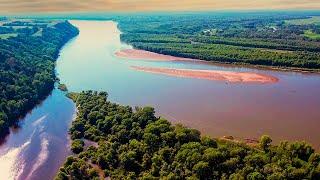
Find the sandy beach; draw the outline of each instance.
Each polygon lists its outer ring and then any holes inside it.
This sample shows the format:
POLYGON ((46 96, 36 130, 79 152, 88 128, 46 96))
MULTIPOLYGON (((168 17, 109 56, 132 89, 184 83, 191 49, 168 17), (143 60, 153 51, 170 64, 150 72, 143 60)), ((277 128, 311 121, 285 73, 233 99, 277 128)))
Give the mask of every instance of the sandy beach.
POLYGON ((131 49, 127 49, 116 52, 115 54, 117 57, 124 58, 140 60, 144 60, 159 61, 202 61, 200 60, 193 59, 187 58, 177 57, 173 56, 160 54, 143 50, 131 49))
POLYGON ((279 81, 277 77, 257 73, 249 72, 235 72, 227 71, 205 70, 183 69, 166 68, 148 67, 134 66, 130 67, 138 71, 146 72, 150 73, 166 75, 171 76, 187 78, 193 78, 210 80, 217 81, 223 81, 233 83, 259 83, 263 84, 268 83, 275 83, 279 81))

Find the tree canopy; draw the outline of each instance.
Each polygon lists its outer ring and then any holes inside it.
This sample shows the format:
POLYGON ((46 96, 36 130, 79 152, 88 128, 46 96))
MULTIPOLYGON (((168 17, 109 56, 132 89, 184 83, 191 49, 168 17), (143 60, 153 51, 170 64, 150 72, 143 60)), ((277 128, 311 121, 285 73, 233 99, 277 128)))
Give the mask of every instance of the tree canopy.
POLYGON ((308 144, 304 142, 282 142, 276 146, 270 144, 272 140, 269 136, 262 136, 259 146, 254 147, 228 140, 216 139, 201 135, 198 130, 187 128, 181 125, 173 125, 165 119, 155 116, 155 111, 152 107, 134 108, 118 105, 107 100, 107 93, 103 92, 86 91, 78 94, 74 93, 68 95, 74 100, 78 108, 77 116, 69 130, 73 141, 72 148, 77 147, 76 154, 69 158, 56 176, 56 180, 73 179, 99 179, 104 178, 96 172, 102 172, 104 177, 111 177, 111 179, 273 179, 320 179, 320 155, 308 144), (97 142, 97 146, 82 147, 83 140, 97 142))
POLYGON ((0 38, 2 33, 15 33, 16 37, 11 37, 4 39, 0 39, 0 137, 2 137, 8 133, 10 126, 16 123, 19 118, 23 116, 46 97, 53 90, 56 79, 54 68, 54 63, 58 55, 60 48, 70 39, 78 34, 78 29, 73 26, 67 21, 54 22, 50 21, 12 21, 0 26, 0 38))

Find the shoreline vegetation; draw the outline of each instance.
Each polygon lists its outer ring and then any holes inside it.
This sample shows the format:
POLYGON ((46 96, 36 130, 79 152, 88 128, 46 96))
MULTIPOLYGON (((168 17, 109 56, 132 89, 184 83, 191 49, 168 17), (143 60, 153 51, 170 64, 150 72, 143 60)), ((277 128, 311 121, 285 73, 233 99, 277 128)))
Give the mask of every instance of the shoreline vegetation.
POLYGON ((64 44, 80 33, 77 28, 73 26, 67 21, 27 20, 12 20, 4 22, 0 27, 0 34, 12 33, 16 33, 16 36, 9 37, 4 39, 0 39, 0 78, 1 76, 0 87, 0 138, 4 139, 9 132, 9 127, 17 124, 20 118, 24 116, 37 105, 43 101, 52 91, 56 82, 55 65, 54 65, 60 50, 64 44))
POLYGON ((249 145, 245 143, 234 140, 230 137, 220 138, 212 138, 202 135, 198 130, 185 127, 179 124, 175 125, 160 117, 155 117, 155 111, 152 107, 134 108, 113 103, 107 100, 107 92, 86 91, 79 93, 69 93, 68 97, 74 101, 78 109, 77 116, 70 129, 72 144, 71 148, 74 154, 68 158, 57 174, 55 180, 78 179, 99 179, 103 178, 120 179, 320 179, 320 156, 307 142, 290 142, 284 141, 276 145, 272 145, 272 139, 267 135, 262 136, 259 142, 254 142, 249 145), (93 146, 84 146, 86 141, 93 142, 93 146))
POLYGON ((211 61, 196 59, 187 58, 162 54, 141 49, 125 49, 116 52, 115 55, 116 56, 120 58, 124 58, 133 60, 154 61, 173 61, 200 62, 211 63, 218 66, 220 65, 224 65, 229 66, 227 65, 234 66, 234 67, 238 66, 246 68, 253 68, 265 70, 281 71, 286 72, 291 72, 312 73, 320 73, 320 69, 310 69, 304 68, 288 67, 274 66, 260 65, 246 64, 248 63, 231 62, 211 61))
MULTIPOLYGON (((140 46, 136 46, 127 42, 125 42, 133 46, 136 50, 141 52, 144 51, 152 53, 166 56, 173 57, 171 61, 194 61, 192 62, 200 61, 204 61, 214 63, 220 65, 237 65, 246 67, 267 69, 273 70, 284 71, 301 72, 320 73, 320 66, 316 68, 311 68, 299 67, 280 65, 267 65, 263 63, 251 63, 239 60, 240 61, 234 60, 221 60, 217 57, 218 58, 206 59, 208 58, 196 59, 200 57, 190 54, 189 55, 181 54, 169 53, 165 51, 150 49, 146 47, 140 46)), ((131 51, 133 52, 126 51, 128 52, 118 51, 120 52, 116 52, 116 56, 124 58, 139 59, 152 59, 155 61, 167 61, 169 60, 164 60, 161 58, 155 58, 151 56, 147 55, 146 58, 134 55, 130 55, 129 53, 131 53, 135 54, 136 52, 131 51)))
POLYGON ((60 84, 59 82, 58 89, 59 89, 64 92, 67 92, 68 90, 67 86, 64 84, 60 84))

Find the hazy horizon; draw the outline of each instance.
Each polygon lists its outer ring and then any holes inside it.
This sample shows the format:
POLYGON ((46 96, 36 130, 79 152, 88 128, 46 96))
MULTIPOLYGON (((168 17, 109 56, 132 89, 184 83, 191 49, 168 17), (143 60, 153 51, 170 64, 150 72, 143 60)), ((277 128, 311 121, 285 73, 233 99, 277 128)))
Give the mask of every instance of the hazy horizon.
POLYGON ((61 0, 54 1, 50 0, 0 0, 1 5, 0 8, 0 13, 3 14, 35 13, 49 13, 72 12, 113 12, 117 13, 130 12, 174 11, 206 11, 229 10, 320 10, 320 1, 316 0, 246 0, 242 1, 234 0, 186 0, 183 2, 174 2, 167 0, 93 0, 89 2, 84 0, 73 1, 61 0))

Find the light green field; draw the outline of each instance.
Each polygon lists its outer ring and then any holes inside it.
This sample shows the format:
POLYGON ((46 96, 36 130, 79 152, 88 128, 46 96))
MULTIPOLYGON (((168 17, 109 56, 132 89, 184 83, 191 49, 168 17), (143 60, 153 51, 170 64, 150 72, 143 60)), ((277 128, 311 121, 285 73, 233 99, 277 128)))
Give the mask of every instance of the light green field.
POLYGON ((7 39, 11 37, 15 37, 19 34, 15 33, 11 33, 7 34, 0 34, 0 39, 7 39))
POLYGON ((301 19, 287 20, 285 22, 286 24, 295 25, 302 25, 315 24, 320 25, 320 16, 313 16, 313 17, 305 19, 301 19))
POLYGON ((320 40, 320 34, 315 33, 310 30, 304 31, 304 35, 303 33, 304 36, 309 38, 312 39, 320 40))

